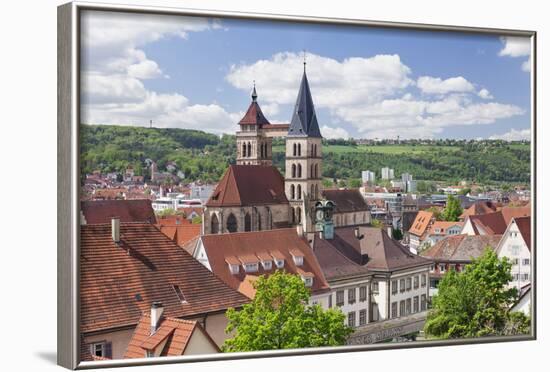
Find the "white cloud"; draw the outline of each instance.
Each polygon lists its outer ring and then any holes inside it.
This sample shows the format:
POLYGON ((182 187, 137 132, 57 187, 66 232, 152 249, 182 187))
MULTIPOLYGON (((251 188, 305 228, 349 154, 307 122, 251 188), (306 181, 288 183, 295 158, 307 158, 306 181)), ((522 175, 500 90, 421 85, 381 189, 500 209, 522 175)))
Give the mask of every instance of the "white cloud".
POLYGON ((148 126, 151 119, 155 127, 175 127, 206 130, 214 133, 233 132, 240 115, 227 112, 224 108, 214 103, 202 104, 191 103, 188 98, 178 93, 162 94, 147 89, 141 80, 160 78, 168 78, 156 62, 148 58, 140 47, 167 37, 175 37, 186 40, 190 33, 220 28, 219 21, 209 21, 203 18, 98 12, 84 12, 82 19, 83 61, 82 88, 82 118, 84 123, 97 124, 111 124, 148 126))
POLYGON ((454 77, 443 80, 441 78, 437 78, 428 76, 423 76, 417 79, 417 84, 418 88, 424 93, 429 94, 445 94, 453 92, 470 92, 474 90, 473 84, 471 83, 462 76, 454 77))
POLYGON ((490 139, 499 139, 507 141, 528 140, 532 139, 531 138, 531 133, 530 129, 526 129, 518 130, 512 128, 510 131, 503 134, 490 136, 490 139))
POLYGON ((483 99, 492 99, 494 98, 491 94, 488 89, 483 88, 478 92, 478 96, 483 99))
POLYGON ((521 66, 522 71, 529 72, 531 71, 531 42, 530 38, 526 37, 502 37, 501 40, 504 44, 502 48, 499 53, 499 56, 518 57, 524 57, 529 56, 528 60, 524 61, 521 66))
POLYGON ((502 37, 501 40, 504 44, 503 48, 499 51, 499 56, 504 56, 517 57, 530 56, 531 50, 531 40, 527 37, 502 37))
POLYGON ((339 127, 340 128, 335 128, 329 127, 325 125, 321 128, 321 132, 324 138, 333 139, 346 139, 350 138, 350 136, 348 132, 344 129, 339 127))
MULTIPOLYGON (((357 57, 345 59, 341 61, 313 54, 307 54, 307 73, 310 84, 314 89, 313 93, 316 106, 331 108, 335 106, 373 102, 402 90, 411 84, 412 80, 408 76, 411 70, 402 63, 398 55, 379 55, 369 58, 361 58, 357 57)), ((257 83, 258 94, 263 102, 282 104, 293 104, 296 98, 302 73, 302 67, 303 56, 299 54, 290 52, 276 53, 270 60, 260 60, 248 65, 244 64, 231 66, 230 71, 226 78, 228 82, 238 89, 249 91, 253 80, 257 83)))

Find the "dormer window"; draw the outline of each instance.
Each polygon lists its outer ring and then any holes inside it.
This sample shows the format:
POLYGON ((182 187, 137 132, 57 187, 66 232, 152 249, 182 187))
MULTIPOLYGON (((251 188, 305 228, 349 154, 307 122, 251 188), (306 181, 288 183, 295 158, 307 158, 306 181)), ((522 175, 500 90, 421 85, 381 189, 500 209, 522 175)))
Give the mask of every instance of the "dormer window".
POLYGON ((258 270, 258 263, 247 263, 243 265, 245 272, 249 272, 247 273, 253 272, 257 272, 258 270))
POLYGON ((284 266, 284 259, 276 259, 275 262, 276 267, 279 268, 283 268, 284 266))
POLYGON ((235 275, 239 274, 239 265, 233 264, 229 264, 229 267, 231 274, 235 275))
POLYGON ((235 256, 229 256, 225 258, 225 260, 228 265, 231 274, 235 275, 239 274, 239 270, 240 262, 235 256))
POLYGON ((272 261, 270 260, 266 261, 262 261, 262 266, 264 270, 271 270, 272 268, 272 261))
POLYGON ((302 266, 303 264, 303 256, 293 256, 293 259, 296 266, 302 266))
POLYGON ((306 277, 302 276, 302 280, 303 280, 306 287, 311 287, 313 284, 313 277, 306 277))

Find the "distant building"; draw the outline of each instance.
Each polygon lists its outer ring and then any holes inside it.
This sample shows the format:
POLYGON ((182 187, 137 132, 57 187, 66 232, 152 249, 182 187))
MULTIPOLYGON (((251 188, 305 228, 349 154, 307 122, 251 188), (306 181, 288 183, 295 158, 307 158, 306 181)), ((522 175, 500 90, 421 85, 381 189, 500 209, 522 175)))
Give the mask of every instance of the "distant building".
POLYGON ((401 176, 401 178, 402 182, 406 184, 408 182, 413 180, 413 176, 411 174, 407 173, 403 173, 401 176))
POLYGON ((366 171, 362 171, 362 182, 363 184, 370 183, 372 184, 375 183, 375 172, 374 172, 367 170, 366 171))
POLYGON ((390 180, 394 179, 394 170, 390 168, 386 167, 385 167, 381 169, 381 179, 386 180, 390 180))
POLYGON ((371 217, 368 205, 358 189, 346 189, 344 190, 323 190, 322 193, 323 198, 332 201, 335 205, 333 216, 334 225, 338 227, 341 226, 349 226, 363 224, 369 224, 371 221, 371 217))
POLYGON ((424 211, 419 211, 409 231, 409 247, 412 252, 418 252, 422 246, 423 243, 426 238, 430 226, 436 221, 432 212, 424 211))
POLYGON ((410 179, 412 180, 407 181, 406 186, 406 190, 404 190, 408 193, 415 193, 417 190, 417 181, 410 179))
POLYGON ((513 218, 522 217, 526 217, 531 215, 531 209, 529 205, 524 207, 504 207, 496 212, 479 215, 471 215, 466 217, 463 228, 461 233, 471 235, 484 235, 503 234, 512 220, 513 218))
POLYGON ((404 181, 394 180, 392 180, 390 181, 392 188, 397 189, 401 191, 406 192, 406 183, 402 182, 404 181))
POLYGON ((119 218, 121 222, 145 222, 153 224, 157 221, 152 206, 151 201, 147 199, 136 199, 134 200, 103 200, 81 201, 80 218, 81 225, 110 223, 112 218, 119 218))

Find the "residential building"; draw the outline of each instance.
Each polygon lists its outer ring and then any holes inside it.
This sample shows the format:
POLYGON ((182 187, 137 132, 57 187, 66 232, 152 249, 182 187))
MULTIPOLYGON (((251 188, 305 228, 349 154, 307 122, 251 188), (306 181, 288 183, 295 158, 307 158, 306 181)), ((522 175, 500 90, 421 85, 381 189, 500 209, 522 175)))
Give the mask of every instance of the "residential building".
POLYGON ((332 235, 326 231, 314 237, 313 249, 331 289, 328 307, 339 307, 347 316, 347 323, 356 329, 356 334, 352 335, 352 343, 370 342, 361 339, 361 334, 368 331, 369 325, 404 317, 402 325, 406 324, 406 316, 424 312, 427 308, 428 284, 428 276, 431 260, 412 254, 402 245, 389 237, 385 231, 379 228, 363 226, 336 227, 332 235))
POLYGON ((110 224, 81 225, 80 244, 80 323, 81 361, 106 358, 111 359, 123 358, 136 327, 145 312, 149 312, 153 302, 162 302, 165 316, 199 322, 204 329, 219 347, 228 336, 224 333, 227 322, 225 312, 229 307, 240 308, 250 299, 229 287, 186 252, 163 234, 153 224, 141 222, 122 222, 114 218, 110 224))
POLYGON ((241 292, 249 298, 253 298, 255 294, 252 284, 260 275, 269 275, 278 270, 283 270, 288 273, 299 275, 307 287, 311 289, 311 301, 327 306, 327 297, 330 290, 315 256, 306 239, 297 233, 296 228, 223 234, 204 235, 198 238, 193 249, 193 257, 222 280, 230 287, 241 292))
POLYGON ((446 272, 451 270, 462 271, 466 265, 470 264, 472 260, 480 257, 487 248, 496 249, 502 236, 500 235, 478 235, 472 236, 463 234, 449 236, 439 241, 429 248, 420 252, 420 255, 433 261, 433 264, 430 269, 430 298, 437 293, 437 288, 441 279, 446 272))
POLYGON ((511 307, 510 311, 515 312, 522 312, 528 316, 532 316, 531 301, 531 284, 527 284, 523 287, 522 287, 519 293, 519 297, 515 304, 511 307))
POLYGON ((434 244, 448 236, 460 235, 463 226, 463 222, 439 221, 433 221, 430 226, 424 238, 421 242, 421 247, 425 248, 433 246, 434 244))
POLYGON ((375 176, 375 172, 367 170, 366 171, 362 171, 362 183, 365 184, 369 183, 374 185, 376 177, 375 176))
POLYGON ((435 221, 433 213, 428 211, 419 211, 409 231, 409 247, 412 252, 415 253, 422 249, 424 241, 425 241, 430 227, 435 221))
POLYGON ((162 314, 164 309, 162 303, 158 302, 152 304, 150 314, 144 313, 140 319, 135 329, 123 358, 137 358, 191 355, 220 353, 220 349, 214 341, 203 328, 199 322, 195 320, 191 321, 172 317, 166 317, 162 314))
POLYGON ((386 167, 382 167, 384 168, 381 168, 381 179, 384 180, 390 180, 394 179, 394 170, 390 168, 386 167))
POLYGON ((512 275, 512 280, 509 285, 518 289, 519 292, 522 288, 531 283, 531 266, 532 262, 531 245, 531 217, 519 217, 513 218, 508 225, 496 250, 497 254, 499 258, 506 257, 511 261, 512 265, 511 273, 512 275))
POLYGON ((495 203, 488 201, 480 201, 473 204, 469 207, 463 210, 463 212, 459 218, 462 222, 469 216, 473 216, 487 214, 496 212, 501 206, 495 203))

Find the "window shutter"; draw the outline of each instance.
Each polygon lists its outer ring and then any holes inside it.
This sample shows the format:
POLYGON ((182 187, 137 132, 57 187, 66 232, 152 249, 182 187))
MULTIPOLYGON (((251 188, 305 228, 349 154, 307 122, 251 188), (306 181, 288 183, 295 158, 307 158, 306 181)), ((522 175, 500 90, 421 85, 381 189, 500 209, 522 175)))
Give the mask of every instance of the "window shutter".
POLYGON ((112 343, 110 342, 106 342, 105 345, 105 353, 104 357, 110 359, 112 359, 112 343))

